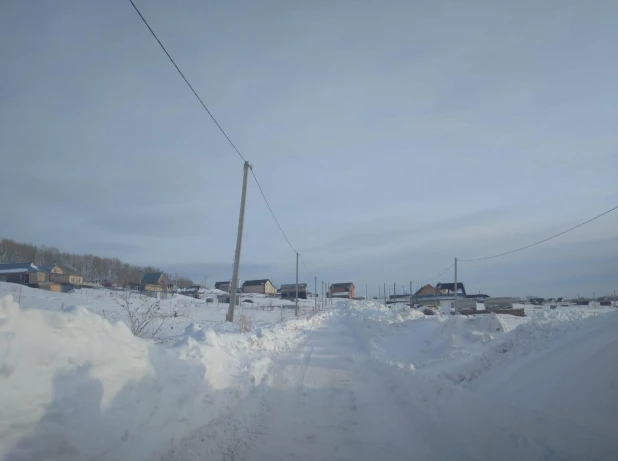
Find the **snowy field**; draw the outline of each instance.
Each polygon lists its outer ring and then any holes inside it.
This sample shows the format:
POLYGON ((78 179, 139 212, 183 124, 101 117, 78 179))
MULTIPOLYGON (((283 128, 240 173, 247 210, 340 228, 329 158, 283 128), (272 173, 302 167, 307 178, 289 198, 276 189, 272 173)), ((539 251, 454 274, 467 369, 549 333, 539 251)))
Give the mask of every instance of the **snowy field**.
POLYGON ((228 307, 177 295, 159 304, 165 312, 178 312, 158 342, 133 336, 126 325, 127 318, 112 290, 82 290, 63 295, 0 282, 0 460, 272 460, 276 459, 421 460, 614 460, 618 449, 618 308, 561 307, 535 310, 533 316, 522 318, 493 314, 474 316, 428 316, 399 304, 388 308, 372 302, 339 300, 322 312, 314 312, 313 301, 302 302, 302 315, 296 319, 291 304, 255 295, 237 314, 251 317, 249 332, 240 332, 240 325, 223 322, 228 307))

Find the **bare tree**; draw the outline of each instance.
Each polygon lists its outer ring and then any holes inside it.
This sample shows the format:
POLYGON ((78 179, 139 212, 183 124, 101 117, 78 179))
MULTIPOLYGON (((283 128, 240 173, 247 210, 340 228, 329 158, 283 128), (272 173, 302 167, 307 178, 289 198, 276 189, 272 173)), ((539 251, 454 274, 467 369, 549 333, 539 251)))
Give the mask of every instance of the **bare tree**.
POLYGON ((131 332, 136 336, 146 338, 158 339, 164 325, 174 317, 177 316, 176 312, 172 313, 163 312, 161 305, 160 300, 152 298, 145 298, 140 296, 136 299, 131 297, 131 292, 126 291, 120 296, 115 298, 115 300, 125 312, 129 319, 131 332))

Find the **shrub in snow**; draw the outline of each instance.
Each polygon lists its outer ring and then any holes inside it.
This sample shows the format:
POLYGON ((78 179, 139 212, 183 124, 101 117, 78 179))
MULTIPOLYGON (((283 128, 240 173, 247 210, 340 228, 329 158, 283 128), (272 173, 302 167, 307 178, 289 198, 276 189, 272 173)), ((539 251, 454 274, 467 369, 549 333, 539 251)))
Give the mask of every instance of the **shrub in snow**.
POLYGON ((177 316, 176 312, 170 313, 163 311, 159 300, 152 298, 145 298, 141 296, 138 298, 133 298, 130 292, 125 292, 122 296, 116 297, 115 300, 127 314, 129 322, 129 328, 134 335, 139 337, 157 339, 159 336, 163 327, 168 321, 177 316))
POLYGON ((242 333, 247 333, 253 330, 253 321, 250 315, 243 313, 242 313, 238 316, 237 321, 239 328, 242 333))

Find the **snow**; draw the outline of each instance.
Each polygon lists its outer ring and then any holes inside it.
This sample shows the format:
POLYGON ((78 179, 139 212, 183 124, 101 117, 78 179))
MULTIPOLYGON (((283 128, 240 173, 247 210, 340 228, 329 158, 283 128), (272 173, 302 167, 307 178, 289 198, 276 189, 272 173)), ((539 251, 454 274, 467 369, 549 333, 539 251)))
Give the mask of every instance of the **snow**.
MULTIPOLYGON (((236 325, 221 321, 206 328, 191 322, 173 343, 160 344, 134 337, 122 321, 111 322, 83 307, 43 309, 22 308, 9 296, 0 299, 0 455, 0 459, 74 459, 149 460, 168 448, 175 439, 206 423, 247 395, 262 382, 273 357, 295 345, 307 330, 315 327, 325 318, 325 314, 304 317, 273 323, 259 319, 253 333, 240 334, 236 325)), ((37 291, 41 303, 55 299, 52 292, 37 291)))
POLYGON ((339 459, 344 460, 406 459, 545 460, 611 460, 618 450, 618 309, 593 306, 532 309, 527 317, 487 314, 473 316, 427 315, 402 303, 384 306, 372 301, 332 300, 328 310, 312 314, 313 300, 302 301, 303 316, 295 319, 291 303, 256 295, 236 315, 252 316, 251 332, 241 333, 238 325, 222 321, 228 307, 177 295, 161 302, 162 308, 182 313, 160 342, 133 337, 115 300, 116 292, 105 290, 79 290, 74 293, 53 293, 0 283, 0 293, 11 293, 0 301, 0 459, 203 460, 339 459))

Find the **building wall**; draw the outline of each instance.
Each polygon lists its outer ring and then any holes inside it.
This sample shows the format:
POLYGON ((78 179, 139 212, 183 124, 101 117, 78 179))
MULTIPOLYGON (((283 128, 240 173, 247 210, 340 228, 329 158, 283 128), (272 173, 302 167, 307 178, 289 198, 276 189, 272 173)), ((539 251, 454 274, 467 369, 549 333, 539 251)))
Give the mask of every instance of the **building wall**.
POLYGON ((43 282, 45 283, 40 283, 38 286, 39 289, 42 289, 55 292, 63 292, 62 285, 58 283, 43 282))
MULTIPOLYGON (((346 297, 350 298, 354 298, 355 296, 355 289, 354 285, 349 286, 349 290, 345 288, 334 287, 331 287, 331 294, 336 298, 338 293, 347 293, 346 297)), ((342 297, 341 295, 338 297, 342 297)))
POLYGON ((61 274, 52 272, 50 275, 50 281, 58 283, 66 283, 76 285, 81 285, 83 282, 83 277, 78 275, 66 274, 61 274))
POLYGON ((271 282, 266 282, 266 285, 258 285, 244 286, 242 291, 245 293, 268 294, 269 295, 276 294, 276 289, 271 282))
POLYGON ((156 292, 161 292, 162 290, 162 286, 160 285, 150 284, 146 284, 143 286, 143 290, 145 291, 156 292))
POLYGON ((277 291, 275 287, 271 282, 267 282, 265 285, 265 294, 272 295, 272 294, 276 294, 277 291))
POLYGON ((54 266, 51 271, 52 274, 62 274, 64 273, 62 269, 58 266, 54 266))
POLYGON ((28 279, 29 277, 28 283, 33 285, 35 284, 44 283, 48 281, 47 274, 43 272, 32 272, 30 273, 28 279))

